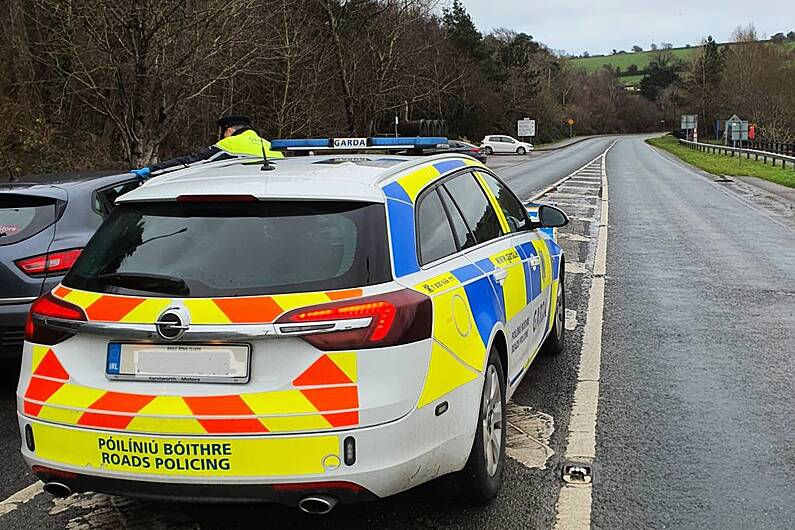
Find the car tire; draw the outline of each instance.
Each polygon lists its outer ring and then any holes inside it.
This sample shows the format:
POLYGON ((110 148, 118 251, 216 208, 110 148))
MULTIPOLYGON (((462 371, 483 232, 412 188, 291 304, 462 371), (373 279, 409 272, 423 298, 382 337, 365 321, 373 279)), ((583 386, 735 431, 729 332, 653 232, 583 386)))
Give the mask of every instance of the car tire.
POLYGON ((442 477, 437 483, 440 494, 445 498, 462 504, 477 505, 485 504, 496 498, 502 483, 502 477, 505 464, 506 429, 505 413, 506 395, 504 372, 497 349, 492 347, 485 373, 483 388, 478 411, 477 427, 471 451, 465 466, 462 470, 442 477))
POLYGON ((516 153, 521 156, 527 155, 526 154, 527 152, 525 148, 523 147, 518 147, 516 153))
POLYGON ((487 156, 491 156, 493 153, 493 149, 489 146, 485 146, 483 150, 484 150, 484 152, 487 156))
POLYGON ((555 315, 552 328, 541 348, 541 353, 545 355, 556 355, 562 352, 564 348, 565 336, 565 297, 564 276, 563 263, 561 263, 561 271, 560 271, 555 315))

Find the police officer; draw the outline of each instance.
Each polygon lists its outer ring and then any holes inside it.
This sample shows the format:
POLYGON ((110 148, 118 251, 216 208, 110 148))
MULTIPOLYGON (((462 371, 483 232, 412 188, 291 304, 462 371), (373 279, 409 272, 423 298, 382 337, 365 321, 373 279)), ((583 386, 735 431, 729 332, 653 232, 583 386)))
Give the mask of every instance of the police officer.
POLYGON ((281 152, 270 150, 270 143, 262 138, 253 130, 250 118, 240 115, 228 115, 219 119, 217 123, 222 137, 217 143, 192 154, 183 156, 131 171, 143 179, 147 179, 152 173, 178 166, 187 167, 193 164, 245 157, 262 157, 264 151, 268 159, 277 159, 285 157, 281 152))

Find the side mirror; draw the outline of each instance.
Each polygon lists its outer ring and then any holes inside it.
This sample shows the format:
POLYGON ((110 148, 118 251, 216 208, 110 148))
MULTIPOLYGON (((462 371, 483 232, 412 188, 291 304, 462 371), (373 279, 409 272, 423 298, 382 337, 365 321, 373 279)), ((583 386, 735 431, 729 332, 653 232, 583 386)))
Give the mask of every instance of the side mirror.
POLYGON ((564 211, 556 207, 548 205, 541 205, 538 210, 539 222, 542 228, 557 228, 562 227, 568 224, 569 220, 564 211))

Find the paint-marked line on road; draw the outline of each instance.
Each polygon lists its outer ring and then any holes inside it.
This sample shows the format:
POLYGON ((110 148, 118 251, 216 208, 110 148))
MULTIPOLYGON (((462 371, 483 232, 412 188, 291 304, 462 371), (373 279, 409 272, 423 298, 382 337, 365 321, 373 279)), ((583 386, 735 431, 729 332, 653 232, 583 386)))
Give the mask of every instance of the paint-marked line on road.
MULTIPOLYGON (((595 459, 597 410, 598 406, 605 280, 608 220, 608 187, 606 165, 607 154, 616 142, 614 141, 600 157, 602 189, 601 206, 596 254, 594 264, 593 277, 589 293, 588 309, 585 322, 577 385, 575 390, 564 459, 570 462, 592 463, 595 459)), ((592 496, 592 483, 587 484, 567 484, 562 486, 557 503, 555 528, 561 530, 590 530, 591 522, 592 496)))
POLYGON ((0 502, 0 517, 12 512, 31 500, 43 491, 43 482, 38 481, 15 493, 6 499, 0 502))
POLYGON ((526 202, 533 202, 553 191, 559 186, 579 174, 591 165, 598 161, 603 155, 599 155, 576 170, 562 178, 540 192, 530 197, 526 202))
POLYGON ((578 311, 566 308, 565 311, 565 322, 564 326, 567 331, 572 331, 576 328, 578 323, 577 320, 577 312, 578 311))

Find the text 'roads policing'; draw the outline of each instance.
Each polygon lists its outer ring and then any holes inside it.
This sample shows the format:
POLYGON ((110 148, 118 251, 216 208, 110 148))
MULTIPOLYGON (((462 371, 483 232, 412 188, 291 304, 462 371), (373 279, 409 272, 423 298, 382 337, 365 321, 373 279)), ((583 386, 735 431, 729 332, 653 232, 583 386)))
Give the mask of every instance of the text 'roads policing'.
POLYGON ((230 458, 232 454, 231 443, 199 442, 175 442, 152 440, 118 439, 111 438, 98 438, 98 448, 100 452, 102 464, 138 469, 189 471, 229 471, 231 467, 230 458))

